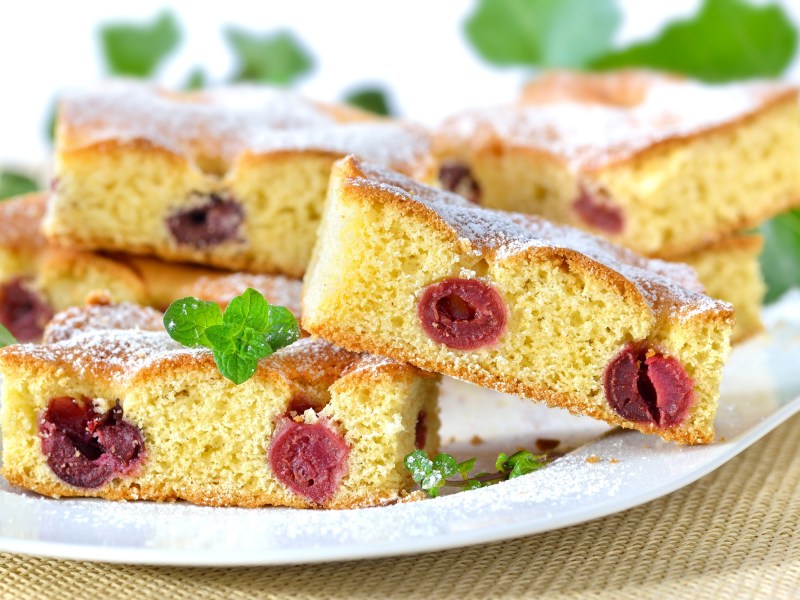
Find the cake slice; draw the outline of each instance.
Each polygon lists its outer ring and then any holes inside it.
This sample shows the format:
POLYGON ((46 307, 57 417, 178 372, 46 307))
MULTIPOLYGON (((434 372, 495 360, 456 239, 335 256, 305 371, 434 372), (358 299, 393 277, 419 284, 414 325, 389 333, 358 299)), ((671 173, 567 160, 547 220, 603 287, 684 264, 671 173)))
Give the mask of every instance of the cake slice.
POLYGON ((46 205, 46 198, 41 194, 29 194, 0 202, 0 290, 0 323, 7 327, 18 340, 29 341, 39 339, 44 327, 53 314, 52 308, 37 288, 35 281, 43 251, 47 244, 41 233, 40 228, 46 205))
POLYGON ((2 396, 3 476, 12 484, 49 496, 91 496, 111 499, 184 500, 212 506, 281 506, 319 508, 347 508, 380 504, 400 499, 413 484, 402 458, 419 447, 433 454, 438 446, 437 377, 389 359, 347 352, 321 340, 304 339, 262 360, 253 378, 237 386, 218 373, 211 351, 185 348, 172 341, 163 329, 157 311, 133 306, 100 304, 55 315, 43 345, 14 345, 0 350, 0 372, 3 378, 2 396))
POLYGON ((83 251, 47 243, 40 231, 47 201, 47 194, 38 193, 3 201, 0 205, 0 222, 7 225, 0 229, 0 321, 21 341, 36 341, 40 339, 45 325, 53 314, 74 306, 82 306, 90 292, 103 291, 115 302, 132 302, 164 309, 173 301, 184 296, 197 296, 226 305, 233 296, 240 294, 248 287, 256 288, 270 303, 285 306, 299 317, 300 281, 289 277, 227 272, 185 263, 172 263, 151 257, 83 251))
POLYGON ((348 157, 335 166, 317 247, 303 286, 303 328, 352 351, 369 351, 487 387, 541 401, 618 425, 688 444, 711 442, 722 367, 728 355, 733 316, 732 306, 701 294, 694 272, 688 266, 645 259, 579 230, 555 225, 536 217, 481 208, 454 194, 430 188, 401 175, 348 157))
POLYGON ((449 117, 434 136, 435 153, 442 164, 439 177, 442 185, 488 207, 540 215, 551 220, 584 228, 647 256, 676 259, 757 224, 800 203, 800 169, 796 168, 800 149, 800 110, 796 88, 781 83, 755 82, 713 86, 653 73, 632 71, 603 74, 557 73, 529 83, 519 103, 465 112, 449 117))
POLYGON ((707 295, 731 303, 735 310, 736 318, 731 340, 735 343, 741 342, 764 330, 760 314, 766 287, 760 268, 759 258, 763 245, 763 238, 756 234, 742 234, 721 240, 699 251, 677 258, 678 262, 683 262, 694 268, 707 295))
POLYGON ((156 255, 164 259, 200 263, 226 269, 303 276, 312 249, 332 162, 346 154, 355 153, 415 177, 429 180, 434 177, 428 134, 419 127, 369 115, 358 110, 320 104, 284 90, 253 86, 237 86, 193 92, 168 92, 143 84, 115 81, 94 89, 67 94, 61 100, 58 117, 54 190, 45 229, 51 241, 85 249, 156 255))

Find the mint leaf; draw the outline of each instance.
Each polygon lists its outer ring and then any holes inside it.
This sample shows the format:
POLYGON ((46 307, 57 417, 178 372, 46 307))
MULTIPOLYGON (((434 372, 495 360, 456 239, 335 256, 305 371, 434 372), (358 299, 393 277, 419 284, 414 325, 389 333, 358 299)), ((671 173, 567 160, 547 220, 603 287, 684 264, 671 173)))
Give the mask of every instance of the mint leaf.
POLYGON ((345 97, 345 102, 351 105, 379 115, 387 116, 393 113, 390 107, 390 103, 385 91, 376 87, 366 87, 350 91, 345 97))
POLYGON ((439 472, 444 479, 458 473, 458 463, 453 456, 445 453, 439 453, 434 459, 432 465, 432 469, 439 472))
POLYGON ((423 450, 417 450, 404 457, 404 464, 411 474, 414 481, 431 497, 438 497, 441 487, 456 487, 462 490, 472 490, 525 475, 544 467, 548 459, 546 455, 535 455, 523 449, 509 456, 503 452, 499 454, 495 465, 497 472, 492 474, 483 472, 470 476, 470 472, 475 468, 476 457, 459 462, 451 455, 441 452, 431 461, 423 450), (457 473, 461 475, 461 479, 447 479, 457 473))
POLYGON ((425 477, 432 472, 432 462, 423 450, 416 450, 404 457, 404 464, 409 472, 410 472, 415 483, 421 483, 425 477))
POLYGON ((210 326, 205 331, 205 335, 208 342, 208 347, 212 349, 216 352, 225 353, 233 353, 237 352, 236 336, 241 333, 241 328, 235 325, 222 323, 210 326))
POLYGON ((13 335, 5 326, 0 323, 0 348, 19 343, 13 335))
POLYGON ((183 89, 191 91, 201 89, 207 86, 207 76, 205 71, 200 67, 195 67, 189 74, 183 86, 183 89))
POLYGON ((164 316, 164 324, 170 336, 177 341, 189 347, 203 346, 212 350, 220 373, 238 385, 251 377, 256 371, 259 359, 269 356, 276 350, 296 341, 300 335, 299 325, 293 315, 286 308, 270 306, 262 294, 249 287, 242 295, 233 298, 223 314, 216 303, 202 301, 196 298, 183 298, 172 303, 164 316))
POLYGON ((598 69, 610 69, 624 67, 645 67, 677 72, 709 82, 718 82, 759 77, 775 77, 781 75, 793 59, 797 45, 797 32, 785 10, 776 4, 753 6, 743 0, 705 0, 699 12, 693 17, 670 24, 654 39, 612 52, 594 61, 591 66, 598 69))
POLYGON ((258 359, 237 351, 225 353, 214 350, 214 359, 221 374, 237 385, 241 384, 251 378, 254 374, 258 365, 258 359))
POLYGON ((294 316, 286 307, 269 305, 269 320, 270 326, 266 338, 266 342, 275 350, 285 347, 293 343, 299 339, 301 335, 300 328, 294 316))
POLYGON ((429 475, 425 476, 420 483, 420 487, 427 492, 430 497, 437 497, 441 488, 445 482, 444 479, 439 471, 434 470, 429 475))
POLYGON ((228 305, 223 316, 223 323, 237 325, 240 330, 244 328, 251 328, 260 331, 266 331, 270 322, 270 306, 262 294, 252 288, 248 288, 243 294, 232 299, 228 305))
POLYGON ((515 453, 506 460, 503 465, 503 470, 508 472, 508 478, 511 479, 530 473, 539 469, 544 465, 544 458, 523 450, 515 453))
POLYGON ((457 467, 457 471, 461 474, 464 479, 467 479, 469 472, 473 470, 477 459, 476 458, 472 458, 459 463, 458 463, 457 467))
POLYGON ((171 304, 165 313, 163 319, 164 325, 171 338, 183 345, 190 347, 202 346, 212 348, 210 341, 206 338, 206 330, 211 327, 222 323, 223 317, 221 309, 216 303, 204 301, 190 297, 177 300, 171 304))
POLYGON ((103 53, 110 74, 144 78, 152 75, 167 56, 177 48, 181 38, 181 32, 173 15, 165 10, 151 22, 143 24, 117 23, 104 25, 100 31, 100 35, 103 53))
POLYGON ((298 40, 289 31, 280 31, 271 34, 259 35, 237 28, 232 27, 225 30, 225 36, 236 57, 238 65, 236 73, 233 78, 234 81, 250 81, 286 85, 293 83, 296 79, 310 71, 313 65, 310 55, 298 40))
POLYGON ((613 38, 621 19, 615 0, 480 0, 477 9, 466 22, 466 34, 475 49, 486 61, 499 65, 532 65, 546 67, 581 67, 611 48, 613 38))
POLYGON ((775 301, 793 286, 800 286, 800 210, 793 210, 772 219, 761 225, 760 230, 764 238, 764 247, 760 258, 762 271, 767 285, 767 290, 765 302, 770 303, 775 301))
POLYGON ((11 197, 35 191, 39 188, 38 184, 31 178, 21 173, 13 171, 6 170, 0 172, 0 200, 11 197))
POLYGON ((44 129, 44 133, 47 141, 52 143, 55 139, 57 124, 58 102, 57 100, 52 100, 46 114, 44 129))

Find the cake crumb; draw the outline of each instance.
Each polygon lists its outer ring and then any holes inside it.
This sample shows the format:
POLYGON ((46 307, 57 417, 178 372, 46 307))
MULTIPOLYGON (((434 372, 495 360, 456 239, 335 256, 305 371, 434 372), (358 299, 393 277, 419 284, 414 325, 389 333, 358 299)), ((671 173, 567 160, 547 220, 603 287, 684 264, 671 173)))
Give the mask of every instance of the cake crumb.
POLYGON ((556 448, 560 445, 560 440, 552 438, 537 438, 535 444, 537 448, 540 452, 546 452, 552 450, 556 448))
POLYGON ((586 462, 591 464, 595 464, 601 462, 602 460, 599 456, 595 455, 591 455, 585 459, 586 462))
POLYGON ((480 445, 484 443, 484 439, 477 435, 473 435, 473 436, 470 440, 470 444, 473 445, 480 445))

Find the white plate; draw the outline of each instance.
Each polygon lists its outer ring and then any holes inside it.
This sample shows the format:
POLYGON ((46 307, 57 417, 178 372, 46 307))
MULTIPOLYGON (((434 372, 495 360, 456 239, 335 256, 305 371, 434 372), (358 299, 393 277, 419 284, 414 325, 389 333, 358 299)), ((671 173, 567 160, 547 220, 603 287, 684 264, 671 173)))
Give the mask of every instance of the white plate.
POLYGON ((717 443, 702 447, 681 447, 633 432, 610 429, 602 424, 451 380, 445 381, 443 403, 445 449, 463 458, 477 454, 485 461, 499 450, 514 450, 519 444, 531 448, 538 437, 555 438, 578 449, 533 474, 484 489, 422 501, 377 508, 342 511, 306 511, 270 508, 260 509, 210 508, 186 504, 122 503, 88 499, 54 500, 19 491, 0 478, 0 550, 72 559, 149 564, 190 565, 260 565, 330 561, 424 552, 500 540, 564 527, 625 510, 677 490, 722 465, 800 409, 800 296, 797 292, 766 312, 768 333, 736 348, 725 371, 717 423, 717 443), (478 431, 484 441, 477 445, 469 442, 478 431))

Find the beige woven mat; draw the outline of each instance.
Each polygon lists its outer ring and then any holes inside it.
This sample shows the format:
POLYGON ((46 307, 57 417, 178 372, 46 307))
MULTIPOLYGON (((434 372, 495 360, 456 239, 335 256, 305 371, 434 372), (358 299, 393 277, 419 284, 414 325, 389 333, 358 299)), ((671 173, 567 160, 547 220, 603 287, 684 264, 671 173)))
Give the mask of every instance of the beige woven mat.
POLYGON ((0 554, 0 598, 78 598, 83 599, 151 597, 200 600, 231 598, 374 598, 392 597, 447 598, 543 596, 549 598, 587 597, 642 598, 800 598, 800 417, 796 417, 727 465, 698 482, 661 500, 599 521, 513 541, 411 557, 311 566, 226 569, 159 568, 78 563, 0 554))

